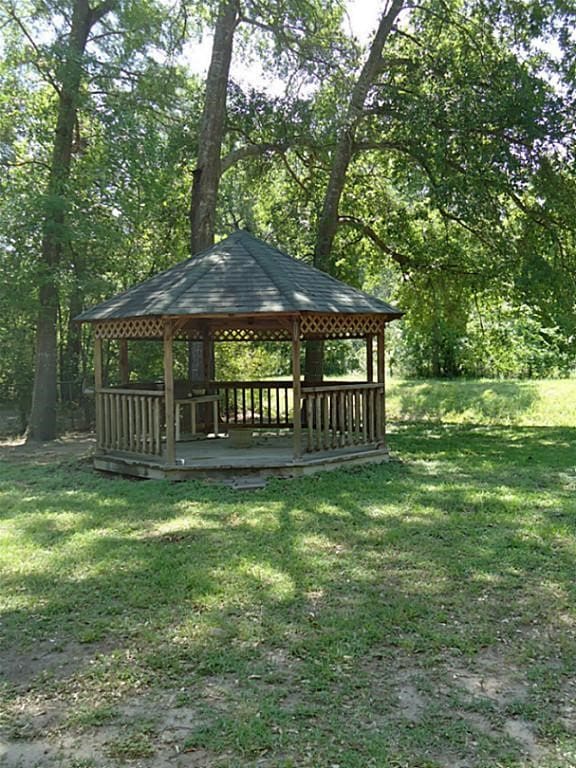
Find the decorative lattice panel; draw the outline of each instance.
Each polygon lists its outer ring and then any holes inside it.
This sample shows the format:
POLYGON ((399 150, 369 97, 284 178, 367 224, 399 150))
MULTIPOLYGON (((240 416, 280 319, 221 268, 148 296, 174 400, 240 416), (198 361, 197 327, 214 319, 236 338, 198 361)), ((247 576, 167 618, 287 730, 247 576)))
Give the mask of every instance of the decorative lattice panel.
POLYGON ((174 337, 178 339, 183 339, 191 341, 202 341, 202 334, 200 330, 193 328, 185 327, 186 328, 176 329, 174 333, 174 337))
POLYGON ((104 339, 131 338, 163 338, 163 333, 164 323, 162 319, 157 317, 145 317, 143 318, 132 318, 96 323, 94 327, 94 333, 96 338, 104 339))
POLYGON ((380 332, 384 323, 384 317, 379 315, 324 315, 306 314, 302 316, 300 325, 302 338, 335 339, 356 338, 380 332))
POLYGON ((231 329, 213 329, 211 336, 214 340, 221 341, 286 341, 291 339, 291 333, 285 329, 246 328, 235 328, 231 329))

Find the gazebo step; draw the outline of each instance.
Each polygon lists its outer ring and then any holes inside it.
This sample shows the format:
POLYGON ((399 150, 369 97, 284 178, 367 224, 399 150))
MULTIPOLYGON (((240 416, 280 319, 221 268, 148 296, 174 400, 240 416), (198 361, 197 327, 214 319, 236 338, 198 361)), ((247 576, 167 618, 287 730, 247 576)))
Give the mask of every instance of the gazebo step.
POLYGON ((260 475, 249 475, 247 476, 238 476, 231 479, 227 484, 234 490, 254 490, 266 488, 266 478, 260 475))

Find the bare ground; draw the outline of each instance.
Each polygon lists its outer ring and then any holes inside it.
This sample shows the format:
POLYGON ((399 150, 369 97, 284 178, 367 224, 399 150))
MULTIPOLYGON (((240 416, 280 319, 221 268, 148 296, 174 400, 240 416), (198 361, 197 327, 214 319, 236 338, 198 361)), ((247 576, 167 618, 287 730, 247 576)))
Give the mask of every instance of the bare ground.
POLYGON ((37 464, 44 465, 69 459, 82 459, 90 457, 96 445, 95 436, 91 433, 68 433, 53 441, 46 442, 36 441, 28 442, 22 437, 16 437, 0 440, 0 461, 21 462, 31 462, 37 464))
MULTIPOLYGON (((284 766, 280 755, 263 755, 254 762, 235 761, 234 756, 186 746, 192 735, 210 723, 215 711, 230 715, 245 694, 241 682, 228 674, 198 678, 192 687, 175 687, 109 692, 102 700, 97 690, 92 697, 86 683, 86 671, 100 659, 127 651, 102 642, 90 644, 70 643, 59 645, 44 643, 24 652, 16 649, 0 653, 0 672, 10 703, 0 707, 0 765, 6 768, 116 768, 127 764, 144 768, 175 768, 243 765, 284 766)), ((467 740, 466 757, 452 752, 442 740, 442 734, 434 734, 425 752, 431 766, 442 768, 472 768, 489 765, 480 756, 478 744, 486 740, 516 756, 510 766, 539 766, 551 756, 549 747, 539 738, 537 724, 525 717, 513 714, 530 696, 530 684, 522 670, 507 662, 504 650, 492 647, 468 662, 444 659, 432 666, 415 666, 406 658, 366 660, 367 684, 358 697, 372 702, 373 720, 363 725, 393 735, 398 727, 418 728, 442 712, 443 719, 465 731, 467 740)), ((282 706, 292 712, 303 704, 298 662, 279 651, 266 660, 282 688, 282 706)), ((576 730, 574 702, 575 681, 570 681, 563 692, 562 716, 567 730, 576 730)), ((354 717, 355 703, 350 701, 350 717, 354 717)))

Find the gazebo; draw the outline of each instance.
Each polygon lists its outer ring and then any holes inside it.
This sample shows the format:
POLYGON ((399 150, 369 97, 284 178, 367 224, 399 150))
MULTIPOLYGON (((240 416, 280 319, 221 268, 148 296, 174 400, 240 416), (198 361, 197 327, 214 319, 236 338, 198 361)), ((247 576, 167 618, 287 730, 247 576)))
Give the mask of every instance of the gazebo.
POLYGON ((403 314, 398 309, 288 255, 244 231, 237 231, 212 247, 79 315, 78 322, 90 322, 93 328, 97 450, 93 462, 97 469, 141 477, 183 479, 194 476, 296 475, 344 465, 384 461, 388 457, 385 422, 385 325, 403 314), (291 343, 292 380, 219 381, 205 361, 202 381, 174 380, 174 340, 201 342, 207 362, 212 342, 279 341, 291 343), (308 387, 301 379, 301 345, 307 340, 364 339, 366 347, 366 382, 321 382, 308 387), (163 342, 163 380, 149 383, 130 381, 128 340, 157 340, 163 342), (119 385, 110 387, 104 379, 103 345, 113 340, 119 345, 119 385), (197 440, 200 420, 203 424, 203 440, 197 440))

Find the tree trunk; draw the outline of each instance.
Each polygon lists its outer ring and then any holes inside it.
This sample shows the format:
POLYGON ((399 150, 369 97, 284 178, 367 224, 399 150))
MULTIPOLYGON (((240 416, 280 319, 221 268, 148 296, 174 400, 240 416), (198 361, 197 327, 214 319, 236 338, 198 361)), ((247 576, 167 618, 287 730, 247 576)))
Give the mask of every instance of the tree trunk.
POLYGON ((238 22, 239 10, 237 0, 223 0, 220 4, 219 12, 215 28, 211 60, 206 81, 205 98, 199 140, 197 164, 193 177, 190 210, 190 249, 192 255, 213 245, 214 240, 217 197, 221 173, 221 151, 225 127, 227 92, 235 29, 238 22))
MULTIPOLYGON (((357 124, 362 116, 367 95, 381 67, 382 51, 400 11, 402 10, 404 0, 392 0, 391 4, 384 10, 367 59, 362 68, 352 91, 344 122, 339 134, 332 161, 330 176, 318 225, 314 251, 314 266, 329 273, 332 272, 331 252, 338 225, 339 204, 345 187, 347 173, 353 154, 357 124)), ((305 380, 311 382, 321 380, 323 375, 323 342, 309 342, 306 346, 305 369, 305 380)))
MULTIPOLYGON (((200 131, 197 165, 193 175, 189 218, 190 222, 190 250, 193 255, 213 245, 214 241, 217 198, 221 172, 221 152, 225 127, 227 93, 235 30, 239 19, 239 9, 238 0, 221 0, 215 28, 211 60, 206 81, 204 106, 200 131)), ((204 380, 207 371, 204 361, 202 342, 189 342, 189 376, 192 381, 204 380)), ((213 351, 211 349, 209 363, 210 380, 214 378, 213 351)))
POLYGON ((28 428, 27 439, 50 440, 56 437, 57 380, 57 314, 59 294, 59 270, 67 245, 68 237, 66 215, 67 201, 75 123, 82 76, 82 61, 90 29, 112 6, 106 2, 92 10, 87 0, 75 0, 65 57, 57 76, 59 84, 57 120, 49 176, 44 204, 39 283, 39 308, 37 322, 36 360, 31 413, 28 428))

